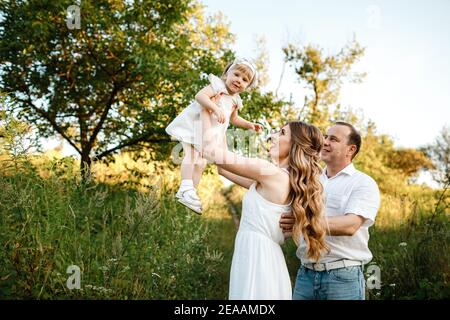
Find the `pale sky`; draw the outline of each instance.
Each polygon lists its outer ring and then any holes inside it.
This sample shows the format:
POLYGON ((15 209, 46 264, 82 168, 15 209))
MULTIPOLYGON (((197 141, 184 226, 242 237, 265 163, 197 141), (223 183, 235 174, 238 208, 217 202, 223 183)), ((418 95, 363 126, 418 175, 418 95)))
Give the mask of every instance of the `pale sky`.
MULTIPOLYGON (((365 54, 354 70, 367 72, 367 76, 362 84, 350 84, 343 87, 340 101, 342 105, 362 110, 366 120, 371 119, 377 124, 378 132, 390 135, 398 147, 417 147, 433 142, 443 126, 450 123, 450 11, 450 1, 401 1, 397 0, 385 1, 280 0, 276 1, 262 0, 230 0, 226 1, 210 0, 199 0, 205 5, 208 14, 220 11, 227 17, 231 31, 236 37, 236 42, 233 48, 239 56, 254 58, 256 54, 255 36, 265 36, 270 60, 269 69, 270 82, 265 90, 275 90, 278 84, 283 63, 283 55, 281 48, 289 42, 296 44, 316 44, 323 48, 325 52, 335 53, 355 36, 356 40, 367 49, 365 54)), ((286 98, 292 93, 294 100, 302 104, 305 91, 299 84, 292 68, 287 67, 280 91, 286 98)))

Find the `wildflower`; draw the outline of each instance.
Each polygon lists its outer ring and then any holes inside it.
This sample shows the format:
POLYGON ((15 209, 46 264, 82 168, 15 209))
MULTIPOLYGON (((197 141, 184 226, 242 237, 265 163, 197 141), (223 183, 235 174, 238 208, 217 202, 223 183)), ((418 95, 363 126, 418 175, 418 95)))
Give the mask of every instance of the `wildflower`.
POLYGON ((391 283, 390 285, 391 287, 395 287, 397 285, 395 283, 391 283))
POLYGON ((407 245, 407 243, 406 242, 403 242, 399 243, 399 246, 402 247, 406 247, 407 245))

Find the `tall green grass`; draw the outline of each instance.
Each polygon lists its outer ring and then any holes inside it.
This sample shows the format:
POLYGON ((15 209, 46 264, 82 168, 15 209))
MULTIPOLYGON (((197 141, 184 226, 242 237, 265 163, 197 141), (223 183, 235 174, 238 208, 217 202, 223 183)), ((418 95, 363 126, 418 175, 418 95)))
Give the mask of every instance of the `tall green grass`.
MULTIPOLYGON (((146 177, 146 188, 132 188, 139 183, 128 177, 119 161, 111 167, 96 168, 97 179, 84 184, 79 181, 78 164, 73 159, 67 158, 50 160, 42 155, 32 161, 9 162, 2 158, 0 176, 0 299, 227 299, 229 273, 236 229, 228 211, 226 201, 221 192, 222 184, 214 172, 205 174, 198 191, 206 209, 200 218, 176 202, 173 196, 179 181, 179 173, 171 167, 153 171, 146 177), (69 276, 66 271, 70 265, 79 266, 81 271, 81 290, 67 288, 66 282, 69 276)), ((375 224, 371 229, 369 246, 374 256, 372 263, 380 268, 381 288, 367 290, 367 299, 450 299, 449 284, 449 193, 411 185, 407 190, 382 196, 382 203, 375 224)), ((295 256, 295 245, 290 238, 283 247, 293 284, 300 261, 295 256)), ((238 209, 245 189, 235 186, 227 191, 227 196, 238 209)), ((143 164, 139 170, 147 168, 143 164)))
MULTIPOLYGON (((211 214, 199 217, 178 204, 173 197, 174 181, 167 181, 162 175, 152 182, 154 187, 144 192, 92 181, 86 184, 80 182, 76 173, 77 164, 72 160, 62 159, 40 163, 47 166, 43 176, 34 165, 22 166, 21 170, 0 174, 0 298, 19 299, 225 299, 227 294, 228 262, 231 256, 230 242, 225 240, 234 238, 234 227, 230 218, 224 215, 227 206, 216 197, 210 207, 211 214), (69 276, 66 271, 71 264, 81 268, 81 290, 67 288, 66 282, 69 276)), ((202 187, 216 188, 221 184, 216 178, 206 177, 202 187)), ((207 198, 206 204, 212 203, 207 198)))

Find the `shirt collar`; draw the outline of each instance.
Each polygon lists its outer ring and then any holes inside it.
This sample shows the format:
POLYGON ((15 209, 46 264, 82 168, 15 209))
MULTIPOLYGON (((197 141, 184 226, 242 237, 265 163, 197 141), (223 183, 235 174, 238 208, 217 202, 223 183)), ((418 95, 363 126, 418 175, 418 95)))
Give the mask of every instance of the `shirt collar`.
POLYGON ((345 174, 350 176, 354 174, 356 172, 356 168, 354 167, 353 163, 351 163, 348 165, 334 176, 330 178, 326 175, 326 170, 327 168, 325 167, 322 172, 322 176, 327 179, 332 179, 342 174, 345 174))

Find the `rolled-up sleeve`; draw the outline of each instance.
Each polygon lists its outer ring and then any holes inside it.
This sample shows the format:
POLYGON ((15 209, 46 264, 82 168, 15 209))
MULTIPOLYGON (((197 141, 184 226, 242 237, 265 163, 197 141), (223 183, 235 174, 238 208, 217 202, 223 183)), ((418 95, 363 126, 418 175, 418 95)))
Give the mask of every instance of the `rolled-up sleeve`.
POLYGON ((379 208, 380 204, 380 193, 378 187, 376 183, 370 176, 365 176, 355 187, 352 191, 346 206, 345 210, 345 214, 355 214, 366 218, 366 220, 362 226, 369 227, 374 224, 375 218, 379 208))

